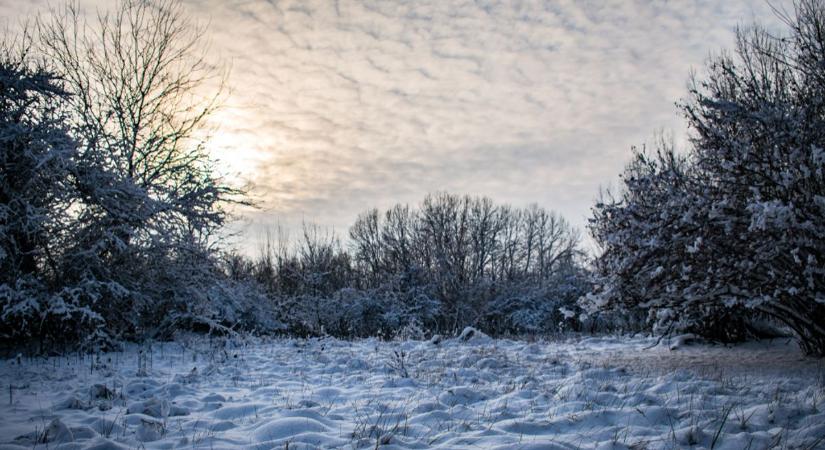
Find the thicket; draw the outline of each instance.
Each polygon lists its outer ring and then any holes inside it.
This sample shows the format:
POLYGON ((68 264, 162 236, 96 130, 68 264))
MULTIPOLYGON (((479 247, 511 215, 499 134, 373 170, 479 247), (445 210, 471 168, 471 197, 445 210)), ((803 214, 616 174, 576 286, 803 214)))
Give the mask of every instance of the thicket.
POLYGON ((535 205, 521 209, 494 204, 490 199, 440 193, 427 196, 417 208, 399 204, 385 211, 371 210, 360 215, 349 231, 348 245, 342 246, 337 238, 311 226, 305 227, 295 247, 270 237, 255 261, 236 256, 232 272, 238 280, 256 280, 276 303, 280 321, 290 330, 302 334, 328 333, 338 336, 374 336, 419 335, 460 331, 464 326, 474 326, 492 334, 548 333, 579 329, 577 299, 589 289, 588 275, 584 268, 579 235, 564 219, 535 205))

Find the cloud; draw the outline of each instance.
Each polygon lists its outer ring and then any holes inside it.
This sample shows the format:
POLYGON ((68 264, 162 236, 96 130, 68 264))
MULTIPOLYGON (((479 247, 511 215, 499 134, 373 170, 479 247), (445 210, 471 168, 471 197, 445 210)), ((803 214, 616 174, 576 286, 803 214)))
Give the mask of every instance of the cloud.
MULTIPOLYGON (((233 93, 217 119, 221 127, 216 153, 251 181, 262 208, 250 214, 254 222, 294 224, 305 218, 344 232, 360 210, 402 202, 418 202, 426 193, 441 190, 484 195, 521 205, 534 202, 559 211, 581 227, 600 185, 614 180, 628 158, 630 146, 646 142, 656 129, 671 129, 680 137, 685 132, 674 102, 684 95, 689 70, 700 67, 710 52, 732 45, 734 26, 756 20, 777 25, 768 4, 761 0, 743 2, 638 0, 620 1, 347 1, 183 0, 186 7, 198 20, 208 20, 213 56, 231 61, 230 87, 233 93)), ((0 0, 0 13, 16 7, 14 0, 0 0)))

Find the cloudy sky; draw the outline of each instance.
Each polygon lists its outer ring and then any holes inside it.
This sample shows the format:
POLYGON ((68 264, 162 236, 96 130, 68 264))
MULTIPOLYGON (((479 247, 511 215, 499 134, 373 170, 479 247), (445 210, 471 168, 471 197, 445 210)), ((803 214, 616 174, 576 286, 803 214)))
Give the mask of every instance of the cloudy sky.
MULTIPOLYGON (((344 234, 358 212, 373 207, 385 208, 396 202, 417 203, 427 192, 444 191, 491 196, 496 201, 524 205, 534 202, 561 213, 582 228, 599 187, 612 182, 627 160, 631 146, 648 142, 657 130, 671 130, 679 141, 686 132, 674 103, 684 96, 690 68, 699 69, 710 53, 731 45, 735 26, 759 21, 773 27, 777 22, 767 1, 643 0, 611 1, 368 1, 184 0, 185 7, 197 20, 209 22, 210 56, 231 64, 228 102, 215 118, 220 127, 211 145, 224 170, 248 181, 259 204, 236 229, 245 230, 247 243, 254 242, 262 227, 279 222, 289 227, 306 219, 344 234)), ((0 14, 6 17, 20 16, 43 5, 45 1, 0 0, 0 14)))

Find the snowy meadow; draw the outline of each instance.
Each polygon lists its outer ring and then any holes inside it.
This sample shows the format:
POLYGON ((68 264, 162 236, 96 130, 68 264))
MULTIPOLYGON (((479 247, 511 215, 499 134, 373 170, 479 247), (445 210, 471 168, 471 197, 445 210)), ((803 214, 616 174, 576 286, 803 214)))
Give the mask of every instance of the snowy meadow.
MULTIPOLYGON (((615 189, 594 189, 585 231, 529 197, 502 204, 483 194, 532 179, 560 198, 567 198, 556 171, 577 179, 576 165, 595 178, 604 172, 628 115, 649 114, 641 105, 611 113, 589 107, 576 121, 589 126, 557 127, 577 109, 552 114, 547 130, 523 130, 512 123, 545 122, 533 107, 546 107, 539 92, 563 91, 573 105, 583 91, 592 91, 600 104, 630 99, 641 87, 661 98, 662 90, 618 71, 617 53, 591 45, 612 79, 609 94, 563 81, 593 71, 578 58, 589 46, 581 42, 579 20, 600 25, 601 2, 513 2, 443 2, 445 10, 401 13, 363 2, 230 2, 256 26, 232 25, 255 35, 256 58, 238 61, 241 72, 265 74, 251 83, 268 90, 242 126, 256 133, 231 134, 212 128, 233 90, 225 67, 209 49, 209 27, 192 12, 229 1, 121 0, 86 6, 72 2, 45 9, 29 22, 0 35, 0 450, 343 449, 825 449, 825 0, 801 0, 769 7, 780 27, 722 25, 733 46, 712 56, 692 76, 676 107, 688 130, 683 139, 658 135, 652 144, 631 148, 615 189), (352 225, 343 233, 307 221, 291 231, 275 225, 239 248, 232 227, 254 208, 280 213, 332 214, 352 225), (251 141, 265 143, 273 166, 255 176, 283 182, 283 189, 264 189, 232 178, 212 151, 243 152, 251 141), (511 61, 488 49, 513 37, 508 54, 530 46, 528 36, 555 28, 560 36, 511 61), (386 43, 401 60, 418 55, 445 61, 415 71, 374 56, 386 43), (378 82, 348 94, 339 85, 359 84, 363 77, 337 70, 360 60, 378 82), (416 37, 414 44, 394 45, 382 25, 416 37), (305 163, 319 162, 348 188, 339 189, 305 163), (269 66, 258 43, 275 42, 300 51, 273 51, 269 66), (461 122, 502 137, 503 145, 466 132, 461 122), (497 93, 532 107, 512 110, 488 94, 497 93), (514 72, 521 88, 499 84, 494 73, 514 72), (391 202, 368 197, 370 186, 382 193, 404 192, 391 202), (368 209, 347 216, 337 195, 368 209), (442 153, 432 167, 420 159, 423 148, 442 153), (463 106, 437 111, 441 95, 463 106), (584 155, 581 164, 564 163, 564 152, 584 155), (437 171, 449 172, 450 182, 429 182, 437 171), (565 54, 574 70, 557 78, 565 54), (461 54, 464 39, 485 48, 461 54), (360 157, 348 163, 341 150, 350 146, 360 157), (354 32, 370 44, 336 38, 354 32), (595 127, 610 145, 592 143, 595 127), (291 135, 313 143, 290 148, 291 135), (559 16, 569 27, 536 19, 559 16), (553 70, 530 63, 547 56, 553 70), (442 33, 431 26, 439 18, 449 24, 442 33), (450 138, 440 142, 418 139, 429 134, 450 138), (254 125, 265 118, 272 136, 254 125), (396 169, 381 175, 378 161, 396 169), (328 57, 340 42, 347 52, 328 57), (494 89, 471 87, 477 78, 494 89), (408 107, 413 117, 393 112, 408 107)), ((681 2, 658 12, 660 2, 641 2, 628 11, 647 23, 646 9, 672 34, 675 22, 705 23, 681 2)), ((645 69, 673 50, 663 46, 650 65, 632 49, 624 58, 645 69)), ((621 17, 613 20, 624 36, 631 27, 621 17)), ((564 189, 585 192, 578 181, 564 189)), ((659 44, 661 36, 638 37, 659 44)))
POLYGON ((723 347, 694 342, 683 337, 659 341, 648 337, 579 337, 546 341, 492 339, 477 332, 463 338, 384 341, 369 339, 351 342, 333 339, 209 340, 198 338, 128 347, 121 352, 28 359, 9 359, 0 363, 0 378, 9 395, 0 407, 0 448, 7 450, 29 448, 74 449, 248 448, 253 449, 347 448, 658 449, 696 448, 721 449, 816 449, 825 446, 825 366, 822 361, 803 357, 797 346, 785 339, 723 347))

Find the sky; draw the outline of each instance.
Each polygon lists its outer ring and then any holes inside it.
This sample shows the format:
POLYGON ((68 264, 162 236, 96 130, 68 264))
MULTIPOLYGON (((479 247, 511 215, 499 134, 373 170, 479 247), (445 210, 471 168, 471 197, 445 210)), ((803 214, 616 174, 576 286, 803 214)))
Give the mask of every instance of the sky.
MULTIPOLYGON (((774 29, 778 23, 767 1, 650 0, 556 1, 367 1, 183 0, 184 9, 197 21, 208 24, 209 58, 229 68, 225 104, 212 119, 216 129, 209 146, 227 176, 244 182, 258 207, 236 210, 239 220, 232 225, 239 246, 253 252, 264 229, 278 224, 293 230, 305 221, 332 229, 343 236, 359 212, 375 207, 383 209, 397 203, 417 204, 429 192, 443 191, 491 197, 494 201, 522 206, 533 203, 558 212, 583 231, 599 188, 615 184, 633 146, 652 141, 656 131, 672 132, 677 143, 685 142, 684 121, 675 105, 686 95, 690 70, 699 71, 710 54, 733 45, 734 27, 758 21, 774 29)), ((22 17, 44 6, 46 1, 0 0, 0 17, 22 17)), ((89 11, 113 2, 88 0, 79 2, 89 11)))

